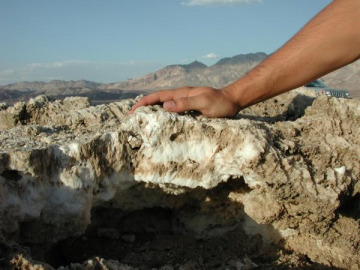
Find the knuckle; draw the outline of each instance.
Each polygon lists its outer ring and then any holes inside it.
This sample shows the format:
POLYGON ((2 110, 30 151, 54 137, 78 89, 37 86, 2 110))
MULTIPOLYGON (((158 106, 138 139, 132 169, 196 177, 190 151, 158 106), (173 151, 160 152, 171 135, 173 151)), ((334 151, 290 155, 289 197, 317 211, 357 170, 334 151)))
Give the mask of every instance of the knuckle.
POLYGON ((177 100, 178 102, 178 106, 180 109, 187 108, 189 104, 189 98, 187 97, 183 97, 177 100))

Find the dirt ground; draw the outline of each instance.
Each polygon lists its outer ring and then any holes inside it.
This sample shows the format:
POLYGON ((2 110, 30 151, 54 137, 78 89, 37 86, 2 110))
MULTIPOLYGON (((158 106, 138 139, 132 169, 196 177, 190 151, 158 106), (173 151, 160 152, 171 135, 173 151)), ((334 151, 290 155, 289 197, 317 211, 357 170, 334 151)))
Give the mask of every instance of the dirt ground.
POLYGON ((352 98, 355 98, 360 99, 360 90, 349 90, 349 92, 352 98))

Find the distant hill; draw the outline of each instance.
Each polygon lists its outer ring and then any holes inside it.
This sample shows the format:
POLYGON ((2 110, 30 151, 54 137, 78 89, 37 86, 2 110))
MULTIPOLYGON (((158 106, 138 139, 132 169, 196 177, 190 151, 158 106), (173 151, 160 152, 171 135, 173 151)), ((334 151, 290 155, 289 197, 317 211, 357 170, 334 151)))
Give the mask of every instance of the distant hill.
POLYGON ((351 96, 355 97, 360 98, 360 60, 353 63, 322 77, 322 79, 326 85, 333 88, 337 88, 349 90, 351 96))
POLYGON ((78 90, 80 92, 85 92, 98 89, 102 84, 94 82, 86 81, 87 80, 71 81, 54 80, 48 83, 39 81, 31 82, 22 82, 10 84, 3 87, 4 89, 11 90, 16 90, 24 92, 29 91, 41 92, 47 95, 59 94, 60 91, 66 93, 71 92, 71 94, 76 94, 78 90))
MULTIPOLYGON (((261 51, 257 53, 241 54, 231 57, 223 58, 213 65, 209 66, 197 61, 184 65, 169 65, 159 70, 144 76, 115 83, 105 84, 83 80, 75 81, 66 81, 56 80, 49 82, 23 82, 10 84, 0 87, 0 101, 5 101, 9 103, 25 100, 37 95, 42 94, 58 98, 63 98, 67 96, 88 96, 92 101, 99 102, 127 98, 146 93, 159 89, 174 88, 182 86, 211 86, 216 88, 220 88, 232 82, 245 74, 259 63, 269 56, 261 51)), ((321 78, 329 87, 349 90, 352 97, 360 97, 360 60, 354 63, 327 75, 321 78)))
MULTIPOLYGON (((0 101, 9 100, 17 100, 21 98, 24 94, 22 91, 14 90, 8 90, 0 89, 0 101)), ((28 92, 28 94, 31 94, 33 92, 28 92)))
POLYGON ((254 62, 260 62, 264 60, 268 55, 262 52, 257 52, 259 53, 241 54, 232 57, 228 57, 220 59, 214 66, 234 65, 245 64, 245 63, 254 62))
POLYGON ((130 91, 117 89, 111 90, 106 90, 106 84, 102 84, 98 83, 81 80, 82 81, 64 81, 56 80, 48 83, 44 82, 23 82, 11 84, 4 86, 2 90, 0 87, 0 102, 5 102, 9 104, 12 104, 19 101, 25 101, 39 95, 46 95, 54 99, 63 99, 69 96, 80 96, 87 97, 94 103, 101 103, 128 98, 133 98, 141 94, 147 94, 147 91, 135 90, 130 91))
POLYGON ((233 81, 247 73, 251 69, 267 57, 266 53, 258 52, 260 53, 243 54, 237 55, 233 57, 220 59, 216 64, 209 67, 198 61, 193 62, 187 65, 170 65, 153 73, 138 78, 126 80, 125 81, 108 85, 106 89, 114 89, 135 90, 144 89, 149 90, 180 87, 185 85, 188 86, 201 86, 205 85, 219 88, 233 81))

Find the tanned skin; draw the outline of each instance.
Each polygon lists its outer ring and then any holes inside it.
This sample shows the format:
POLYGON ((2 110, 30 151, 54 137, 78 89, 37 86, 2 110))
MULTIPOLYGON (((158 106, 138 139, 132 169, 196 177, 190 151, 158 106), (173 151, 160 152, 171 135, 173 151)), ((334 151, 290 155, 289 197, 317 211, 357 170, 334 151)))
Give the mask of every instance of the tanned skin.
POLYGON ((231 117, 235 115, 242 109, 303 85, 326 74, 350 63, 360 58, 360 0, 334 0, 301 29, 300 31, 278 50, 253 69, 248 74, 222 89, 216 89, 209 87, 185 87, 174 89, 158 91, 142 98, 132 107, 131 114, 140 106, 152 105, 161 102, 166 110, 179 113, 190 110, 198 111, 208 117, 231 117))

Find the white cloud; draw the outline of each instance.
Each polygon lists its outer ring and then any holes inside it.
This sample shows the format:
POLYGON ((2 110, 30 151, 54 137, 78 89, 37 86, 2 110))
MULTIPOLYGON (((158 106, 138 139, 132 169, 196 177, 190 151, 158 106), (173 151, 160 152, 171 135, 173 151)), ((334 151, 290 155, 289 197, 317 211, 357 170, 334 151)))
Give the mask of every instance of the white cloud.
POLYGON ((2 69, 4 70, 0 70, 0 75, 1 77, 12 76, 14 74, 14 70, 12 69, 2 69))
POLYGON ((208 59, 216 59, 220 57, 220 56, 214 53, 209 53, 204 56, 203 57, 203 58, 208 59))
POLYGON ((186 58, 182 59, 180 59, 179 62, 183 63, 187 63, 191 62, 191 60, 186 58))
POLYGON ((31 63, 26 66, 26 68, 32 69, 41 68, 60 68, 68 66, 83 65, 84 65, 92 63, 88 61, 74 60, 67 60, 63 61, 52 62, 48 63, 42 62, 31 63))
POLYGON ((261 0, 187 0, 186 2, 182 2, 183 5, 190 6, 198 6, 217 5, 225 5, 244 4, 259 3, 263 1, 261 0))

